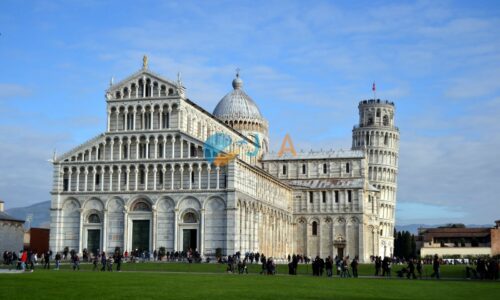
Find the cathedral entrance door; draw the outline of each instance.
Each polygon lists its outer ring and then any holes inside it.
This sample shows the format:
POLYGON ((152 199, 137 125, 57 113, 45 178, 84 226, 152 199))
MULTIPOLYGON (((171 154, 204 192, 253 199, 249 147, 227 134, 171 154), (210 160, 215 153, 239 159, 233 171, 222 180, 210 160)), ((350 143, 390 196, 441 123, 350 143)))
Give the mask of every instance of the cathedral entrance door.
POLYGON ((197 230, 195 229, 183 229, 183 249, 184 251, 188 251, 190 249, 194 251, 197 247, 197 230))
POLYGON ((337 248, 337 256, 342 259, 344 256, 344 248, 337 248))
POLYGON ((145 251, 149 251, 150 237, 150 220, 133 220, 132 241, 132 249, 134 250, 138 249, 140 252, 145 251))
POLYGON ((97 255, 100 248, 100 234, 101 234, 99 229, 89 229, 87 232, 87 250, 95 255, 97 255))

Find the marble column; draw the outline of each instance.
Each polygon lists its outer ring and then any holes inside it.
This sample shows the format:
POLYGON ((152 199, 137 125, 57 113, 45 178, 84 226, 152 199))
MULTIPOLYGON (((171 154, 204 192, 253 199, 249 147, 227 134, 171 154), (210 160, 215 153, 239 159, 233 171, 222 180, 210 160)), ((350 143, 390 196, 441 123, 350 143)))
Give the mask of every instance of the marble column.
POLYGON ((83 222, 84 212, 83 208, 80 208, 79 211, 80 215, 79 222, 79 246, 78 253, 82 254, 83 252, 83 222))

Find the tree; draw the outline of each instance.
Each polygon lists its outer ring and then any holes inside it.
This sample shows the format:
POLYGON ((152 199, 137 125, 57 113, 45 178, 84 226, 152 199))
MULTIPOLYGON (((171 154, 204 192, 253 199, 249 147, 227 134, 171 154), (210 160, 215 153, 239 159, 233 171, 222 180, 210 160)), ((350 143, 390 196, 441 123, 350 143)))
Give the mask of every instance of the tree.
POLYGON ((409 258, 416 257, 416 243, 415 236, 408 231, 398 231, 394 233, 395 240, 394 241, 394 255, 397 257, 409 259, 409 258))

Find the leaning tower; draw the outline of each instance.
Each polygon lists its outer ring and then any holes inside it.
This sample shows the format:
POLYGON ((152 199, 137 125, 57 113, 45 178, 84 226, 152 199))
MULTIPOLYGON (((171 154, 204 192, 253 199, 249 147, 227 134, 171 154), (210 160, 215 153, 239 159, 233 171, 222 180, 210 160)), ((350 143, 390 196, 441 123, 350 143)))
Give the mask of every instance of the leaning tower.
POLYGON ((385 101, 378 99, 364 100, 359 103, 359 124, 353 128, 353 140, 352 148, 366 150, 368 161, 368 175, 370 183, 380 191, 380 197, 377 210, 378 220, 374 227, 375 241, 378 241, 378 253, 373 253, 373 255, 386 256, 392 256, 394 244, 393 234, 395 222, 396 194, 397 188, 398 159, 399 145, 399 130, 394 124, 394 115, 395 106, 393 102, 385 101))

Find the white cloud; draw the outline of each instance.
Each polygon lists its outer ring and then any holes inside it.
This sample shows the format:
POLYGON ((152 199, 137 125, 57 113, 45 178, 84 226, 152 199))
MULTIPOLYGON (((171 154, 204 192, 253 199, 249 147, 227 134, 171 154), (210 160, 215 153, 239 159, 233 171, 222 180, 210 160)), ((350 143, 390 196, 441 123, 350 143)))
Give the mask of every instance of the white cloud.
POLYGON ((13 98, 18 98, 27 97, 31 95, 32 93, 31 89, 22 85, 17 84, 5 83, 0 83, 0 101, 3 100, 10 100, 13 98))

